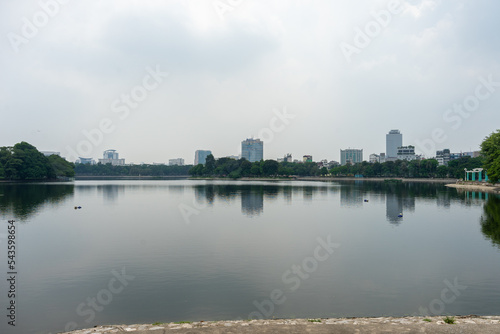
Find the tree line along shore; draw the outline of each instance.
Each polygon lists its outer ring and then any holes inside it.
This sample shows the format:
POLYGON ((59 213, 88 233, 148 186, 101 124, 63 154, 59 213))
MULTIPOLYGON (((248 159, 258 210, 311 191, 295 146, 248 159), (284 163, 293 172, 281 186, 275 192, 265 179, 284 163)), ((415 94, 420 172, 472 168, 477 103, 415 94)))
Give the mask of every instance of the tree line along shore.
POLYGON ((332 177, 395 178, 432 179, 463 179, 465 169, 483 168, 487 170, 490 183, 498 183, 500 176, 500 129, 485 138, 481 145, 481 156, 476 158, 464 157, 449 161, 448 165, 439 165, 436 159, 427 159, 408 161, 402 160, 390 161, 382 163, 370 163, 365 161, 361 163, 340 166, 326 167, 314 162, 299 163, 279 162, 275 160, 264 160, 253 162, 243 159, 222 158, 216 159, 210 154, 206 159, 205 164, 177 166, 143 164, 114 166, 110 164, 74 164, 57 155, 45 156, 32 145, 25 142, 18 143, 11 147, 0 147, 0 180, 53 180, 76 177, 88 177, 92 176, 101 177, 142 177, 146 176, 157 177, 189 176, 197 178, 228 178, 232 179, 251 178, 332 177))

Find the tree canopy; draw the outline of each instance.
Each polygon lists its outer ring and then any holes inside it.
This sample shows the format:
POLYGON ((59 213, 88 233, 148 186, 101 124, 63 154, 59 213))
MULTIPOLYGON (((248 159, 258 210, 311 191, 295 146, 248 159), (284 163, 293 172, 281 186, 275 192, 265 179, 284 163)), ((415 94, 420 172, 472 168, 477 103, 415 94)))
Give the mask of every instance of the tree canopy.
POLYGON ((243 158, 239 159, 225 158, 214 159, 212 155, 208 155, 205 165, 200 164, 190 169, 189 174, 195 176, 209 176, 237 178, 244 177, 264 177, 287 176, 291 175, 310 176, 320 175, 320 170, 317 164, 313 162, 301 163, 293 163, 283 162, 279 163, 275 160, 264 160, 253 162, 253 163, 243 158))
POLYGON ((485 138, 481 145, 481 152, 485 159, 484 163, 484 167, 487 171, 488 176, 491 183, 497 183, 500 178, 500 130, 498 130, 489 136, 485 138))
POLYGON ((76 176, 187 176, 189 170, 192 166, 191 165, 181 166, 175 165, 171 166, 163 165, 152 165, 148 164, 138 165, 115 165, 98 163, 94 165, 86 164, 76 164, 75 169, 76 176))
POLYGON ((13 147, 0 147, 0 178, 12 180, 35 180, 54 179, 59 176, 64 176, 69 177, 74 175, 73 164, 58 156, 47 157, 40 152, 32 145, 26 142, 16 143, 13 147))

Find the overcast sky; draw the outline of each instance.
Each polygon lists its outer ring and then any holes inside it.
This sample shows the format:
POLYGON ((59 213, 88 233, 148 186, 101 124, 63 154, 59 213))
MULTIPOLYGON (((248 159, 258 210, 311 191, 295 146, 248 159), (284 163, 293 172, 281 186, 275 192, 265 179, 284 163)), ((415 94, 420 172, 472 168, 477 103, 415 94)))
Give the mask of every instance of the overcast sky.
POLYGON ((339 149, 363 148, 365 161, 371 153, 385 152, 385 135, 392 129, 401 129, 404 145, 417 145, 417 152, 430 154, 435 149, 449 148, 453 151, 477 150, 484 137, 500 127, 500 43, 498 38, 500 2, 492 0, 404 0, 315 1, 255 0, 183 1, 111 0, 103 1, 0 1, 0 146, 9 146, 25 140, 40 149, 58 151, 73 162, 78 156, 101 158, 103 150, 115 148, 126 162, 165 162, 173 158, 182 158, 192 164, 196 149, 210 149, 216 157, 240 154, 242 140, 254 136, 264 140, 264 159, 275 159, 289 152, 297 159, 308 153, 316 160, 340 160, 339 149))

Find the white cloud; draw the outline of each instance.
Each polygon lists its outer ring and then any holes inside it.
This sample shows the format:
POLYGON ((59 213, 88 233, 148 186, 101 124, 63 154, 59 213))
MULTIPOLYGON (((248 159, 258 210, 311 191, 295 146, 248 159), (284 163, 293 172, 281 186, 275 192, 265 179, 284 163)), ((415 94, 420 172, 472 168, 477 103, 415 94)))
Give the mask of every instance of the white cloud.
MULTIPOLYGON (((0 70, 2 74, 0 104, 1 119, 13 125, 3 130, 0 145, 10 145, 25 139, 41 149, 63 151, 68 142, 75 144, 81 139, 81 131, 97 126, 102 117, 111 117, 110 102, 142 81, 145 67, 159 65, 171 75, 141 106, 96 148, 95 158, 110 145, 129 161, 158 161, 158 149, 163 160, 182 156, 190 163, 197 148, 207 148, 224 155, 235 154, 242 140, 267 126, 272 109, 285 106, 297 115, 296 121, 265 148, 266 158, 275 158, 289 152, 297 156, 312 154, 315 159, 339 159, 339 149, 351 146, 364 148, 366 153, 383 152, 385 133, 393 127, 402 129, 407 145, 442 123, 442 111, 473 89, 478 76, 498 73, 500 49, 494 41, 500 24, 494 15, 500 5, 492 0, 481 0, 477 2, 406 1, 404 13, 393 17, 390 24, 349 65, 340 51, 339 42, 352 41, 355 27, 362 27, 373 18, 370 13, 387 7, 387 0, 346 2, 318 1, 243 1, 221 19, 210 2, 180 1, 96 1, 70 2, 16 55, 5 37, 11 31, 20 31, 23 16, 31 17, 39 5, 22 2, 4 2, 0 4, 0 48, 0 70)), ((442 144, 454 150, 463 150, 481 141, 486 133, 479 127, 463 126, 464 135, 442 144)), ((487 118, 498 122, 498 98, 494 97, 479 110, 477 119, 487 118)))

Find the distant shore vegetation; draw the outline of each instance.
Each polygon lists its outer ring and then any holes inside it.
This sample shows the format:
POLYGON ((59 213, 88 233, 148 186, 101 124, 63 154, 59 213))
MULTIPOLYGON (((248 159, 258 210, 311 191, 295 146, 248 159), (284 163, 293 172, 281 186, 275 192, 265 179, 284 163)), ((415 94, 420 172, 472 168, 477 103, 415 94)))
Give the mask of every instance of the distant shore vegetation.
POLYGON ((93 165, 87 164, 76 164, 75 169, 76 176, 159 176, 157 177, 166 176, 187 176, 188 172, 192 165, 179 166, 175 165, 170 166, 166 165, 152 165, 148 164, 136 165, 115 165, 98 163, 93 165))
POLYGON ((207 156, 205 164, 177 166, 155 165, 146 164, 114 166, 110 164, 74 164, 57 155, 46 156, 40 152, 32 145, 26 142, 17 143, 12 147, 0 147, 0 180, 52 180, 77 176, 177 176, 238 178, 247 177, 272 177, 317 176, 350 177, 354 176, 371 177, 432 178, 451 178, 460 179, 464 177, 464 169, 486 168, 491 183, 497 183, 500 179, 500 129, 484 139, 481 145, 481 156, 476 158, 464 157, 449 161, 447 165, 440 166, 436 159, 427 159, 408 161, 402 160, 390 161, 382 163, 370 163, 365 161, 357 164, 327 167, 314 162, 294 163, 271 160, 264 160, 253 162, 243 159, 223 158, 215 159, 213 155, 207 156))
POLYGON ((483 157, 474 158, 466 157, 450 161, 448 166, 438 166, 438 161, 434 159, 417 160, 411 161, 400 160, 381 163, 370 163, 365 161, 361 163, 351 165, 335 166, 330 169, 314 162, 297 163, 281 162, 274 160, 264 160, 253 162, 243 159, 236 160, 231 158, 222 158, 216 159, 210 154, 205 163, 194 166, 188 171, 190 175, 196 177, 226 177, 230 178, 253 177, 279 177, 302 176, 334 176, 338 177, 347 176, 382 177, 425 178, 464 178, 464 168, 470 169, 482 167, 484 161, 483 157))

